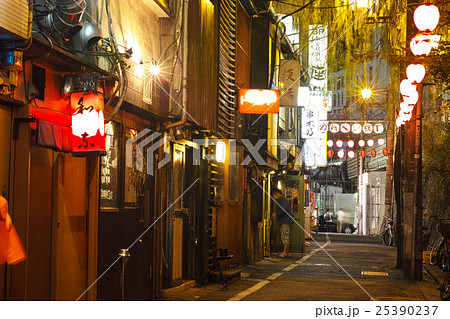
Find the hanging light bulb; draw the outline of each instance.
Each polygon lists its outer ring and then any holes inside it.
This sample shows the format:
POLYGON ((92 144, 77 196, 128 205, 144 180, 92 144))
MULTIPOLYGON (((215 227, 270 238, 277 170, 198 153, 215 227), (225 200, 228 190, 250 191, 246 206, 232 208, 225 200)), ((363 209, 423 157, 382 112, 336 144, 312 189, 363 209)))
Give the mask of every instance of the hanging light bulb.
POLYGON ((414 84, 418 84, 422 82, 425 77, 426 73, 426 70, 424 66, 420 64, 411 64, 407 66, 406 72, 407 78, 414 84))
POLYGON ((438 26, 440 16, 439 9, 435 6, 431 4, 425 4, 419 6, 415 9, 413 17, 415 26, 421 31, 432 31, 438 26))
POLYGON ((328 140, 327 143, 328 148, 329 147, 333 147, 333 143, 334 144, 333 140, 328 140))
POLYGON ((343 141, 341 140, 337 140, 336 143, 337 148, 338 147, 342 147, 343 145, 343 141))
POLYGON ((355 144, 353 140, 349 140, 347 143, 347 145, 349 148, 353 148, 355 144))
POLYGON ((355 152, 353 151, 348 151, 348 157, 350 158, 354 158, 355 154, 355 152))

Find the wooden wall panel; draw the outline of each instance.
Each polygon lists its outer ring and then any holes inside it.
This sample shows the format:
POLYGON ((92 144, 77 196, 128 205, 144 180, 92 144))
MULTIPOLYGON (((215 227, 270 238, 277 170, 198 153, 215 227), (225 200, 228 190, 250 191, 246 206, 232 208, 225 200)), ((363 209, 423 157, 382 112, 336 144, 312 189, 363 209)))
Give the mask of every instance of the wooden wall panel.
MULTIPOLYGON (((215 6, 210 4, 209 1, 197 0, 189 0, 188 55, 188 104, 187 111, 202 127, 213 130, 217 130, 217 90, 218 48, 216 31, 217 19, 215 10, 215 6)), ((193 122, 191 117, 187 116, 188 122, 193 122)))

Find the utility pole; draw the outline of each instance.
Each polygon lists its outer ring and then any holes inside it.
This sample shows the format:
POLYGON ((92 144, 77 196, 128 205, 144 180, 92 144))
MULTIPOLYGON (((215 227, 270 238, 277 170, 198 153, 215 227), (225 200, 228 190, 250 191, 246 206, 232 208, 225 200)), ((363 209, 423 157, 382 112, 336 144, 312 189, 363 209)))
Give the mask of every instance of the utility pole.
MULTIPOLYGON (((409 279, 418 280, 422 280, 422 202, 421 195, 422 171, 421 136, 422 126, 421 122, 422 94, 422 86, 420 83, 417 88, 419 95, 418 101, 413 111, 411 120, 405 123, 405 135, 403 149, 404 164, 403 175, 402 199, 403 249, 403 268, 404 278, 409 279)), ((408 44, 412 36, 419 31, 414 27, 413 17, 413 10, 417 4, 416 0, 407 0, 407 15, 406 38, 408 44)), ((412 57, 411 52, 408 57, 412 57)))

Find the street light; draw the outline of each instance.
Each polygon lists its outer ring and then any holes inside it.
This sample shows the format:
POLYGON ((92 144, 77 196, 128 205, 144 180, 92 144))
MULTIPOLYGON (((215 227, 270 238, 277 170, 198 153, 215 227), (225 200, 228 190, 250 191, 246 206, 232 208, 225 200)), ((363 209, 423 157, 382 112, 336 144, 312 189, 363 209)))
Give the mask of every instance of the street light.
POLYGON ((365 99, 369 99, 371 97, 372 91, 372 90, 368 88, 365 88, 361 90, 362 97, 365 99))

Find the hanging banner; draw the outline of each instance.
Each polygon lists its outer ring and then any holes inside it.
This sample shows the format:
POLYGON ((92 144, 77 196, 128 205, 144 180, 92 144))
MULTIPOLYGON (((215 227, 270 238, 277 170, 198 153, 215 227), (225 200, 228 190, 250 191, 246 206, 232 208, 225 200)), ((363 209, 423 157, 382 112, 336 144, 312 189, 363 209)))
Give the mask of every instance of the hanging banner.
POLYGON ((300 61, 296 60, 280 60, 280 77, 279 81, 280 95, 280 107, 297 107, 298 95, 300 72, 300 61))
POLYGON ((98 93, 85 94, 83 93, 72 93, 71 98, 72 120, 72 156, 98 156, 106 154, 105 145, 104 105, 103 96, 98 93))

